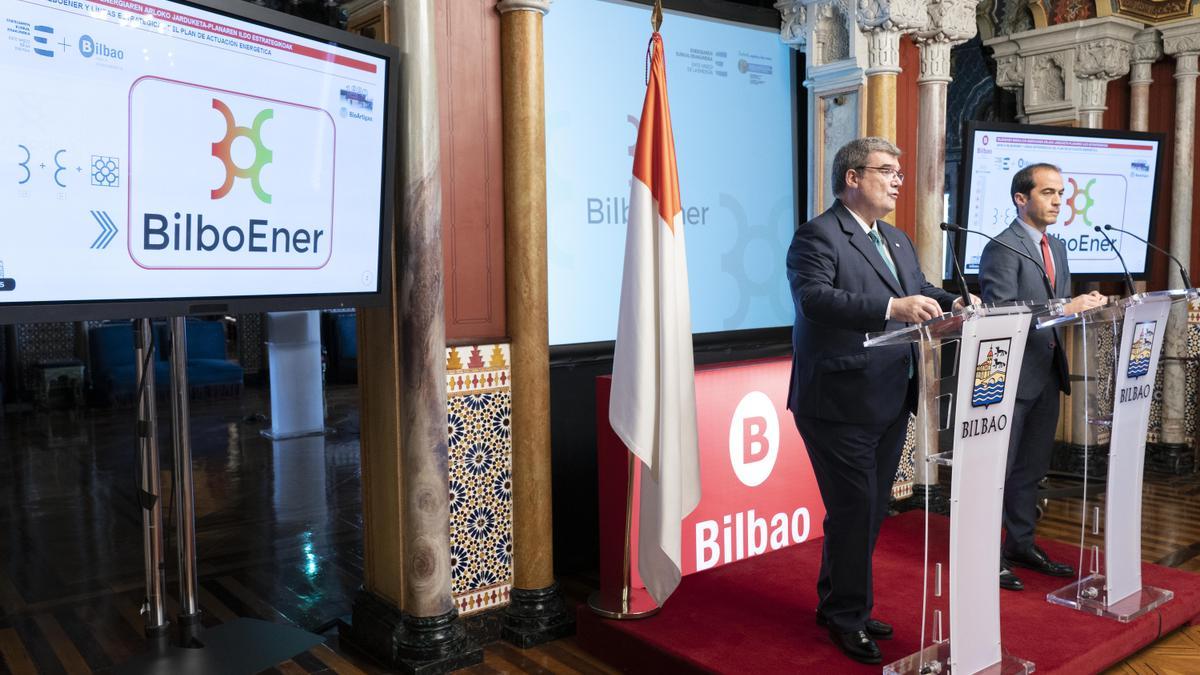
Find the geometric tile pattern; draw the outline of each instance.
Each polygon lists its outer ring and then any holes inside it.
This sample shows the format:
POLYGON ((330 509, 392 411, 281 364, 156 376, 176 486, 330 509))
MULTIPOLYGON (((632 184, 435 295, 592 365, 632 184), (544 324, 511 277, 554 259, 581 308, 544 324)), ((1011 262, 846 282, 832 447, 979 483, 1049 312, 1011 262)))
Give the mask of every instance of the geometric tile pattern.
POLYGON ((894 481, 891 495, 892 499, 897 500, 905 499, 912 496, 915 476, 914 459, 916 428, 916 416, 910 416, 900 462, 894 481))
POLYGON ((69 323, 37 323, 16 325, 15 357, 21 369, 21 383, 26 390, 34 388, 34 365, 40 361, 46 360, 75 358, 76 354, 75 324, 69 323))
MULTIPOLYGON (((1197 432, 1197 407, 1200 403, 1200 303, 1194 303, 1189 308, 1185 353, 1188 360, 1185 364, 1185 400, 1192 404, 1185 406, 1185 444, 1192 444, 1197 432)), ((1156 379, 1151 406, 1147 437, 1147 442, 1154 443, 1159 442, 1162 420, 1163 385, 1160 366, 1159 375, 1156 379)))
POLYGON ((448 347, 447 378, 447 389, 449 395, 486 391, 509 390, 511 375, 508 356, 510 348, 508 344, 496 344, 465 347, 448 347))
POLYGON ((1162 360, 1165 355, 1164 349, 1160 353, 1160 360, 1154 384, 1147 430, 1147 443, 1158 443, 1160 438, 1163 412, 1163 375, 1162 360))
POLYGON ((263 337, 263 314, 259 313, 237 315, 237 360, 244 370, 245 374, 256 375, 264 370, 265 362, 264 354, 265 344, 263 337))
MULTIPOLYGON (((1107 330, 1102 325, 1094 332, 1095 358, 1093 362, 1094 375, 1088 384, 1096 389, 1088 393, 1097 409, 1088 411, 1095 418, 1112 416, 1113 410, 1116 365, 1118 356, 1116 346, 1123 327, 1123 322, 1117 322, 1110 325, 1111 329, 1107 330)), ((1110 441, 1110 428, 1106 426, 1089 428, 1085 433, 1094 434, 1093 444, 1104 445, 1110 441)), ((1072 392, 1081 385, 1073 384, 1072 392)), ((1080 438, 1074 442, 1083 442, 1080 438)), ((1094 334, 1089 330, 1089 336, 1094 334)))
POLYGON ((450 550, 452 595, 461 616, 508 604, 512 581, 512 503, 511 376, 508 344, 447 347, 448 438, 450 487, 450 550))
POLYGON ((1187 348, 1186 352, 1189 358, 1186 370, 1186 395, 1191 404, 1185 407, 1185 427, 1187 439, 1194 443, 1194 439, 1200 434, 1200 397, 1200 302, 1195 302, 1189 309, 1187 348))

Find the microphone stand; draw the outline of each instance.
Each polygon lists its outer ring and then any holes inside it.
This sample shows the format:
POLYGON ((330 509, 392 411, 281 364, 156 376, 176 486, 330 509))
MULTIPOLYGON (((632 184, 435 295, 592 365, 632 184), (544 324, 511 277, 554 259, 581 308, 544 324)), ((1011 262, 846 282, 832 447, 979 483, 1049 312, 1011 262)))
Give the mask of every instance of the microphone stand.
MULTIPOLYGON (((970 298, 969 288, 958 259, 957 246, 951 250, 953 266, 956 277, 956 281, 959 287, 960 295, 964 310, 972 304, 970 298)), ((947 231, 943 223, 942 230, 947 231)))
POLYGON ((1176 264, 1179 270, 1185 289, 1192 289, 1193 287, 1187 270, 1177 257, 1147 240, 1129 231, 1106 224, 1104 230, 1111 230, 1123 233, 1145 244, 1152 249, 1165 255, 1176 264))
POLYGON ((1093 230, 1102 235, 1116 254, 1123 270, 1126 284, 1130 295, 1134 295, 1136 292, 1132 278, 1120 252, 1111 238, 1099 225, 1093 227, 1093 230))
POLYGON ((996 238, 977 230, 971 230, 956 224, 943 222, 940 226, 941 230, 948 231, 977 234, 986 238, 1026 259, 1034 263, 1037 269, 1041 271, 1041 276, 1049 300, 1055 300, 1055 292, 1049 280, 1042 262, 1022 251, 996 238))

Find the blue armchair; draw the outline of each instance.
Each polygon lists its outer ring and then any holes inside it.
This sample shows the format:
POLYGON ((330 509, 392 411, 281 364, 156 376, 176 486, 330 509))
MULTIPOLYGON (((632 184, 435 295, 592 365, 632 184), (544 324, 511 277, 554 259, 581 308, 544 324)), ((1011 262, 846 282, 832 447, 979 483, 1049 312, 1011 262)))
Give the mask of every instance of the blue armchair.
MULTIPOLYGON (((195 320, 189 320, 185 323, 188 346, 187 372, 190 395, 195 398, 239 395, 242 388, 244 371, 240 365, 225 358, 224 328, 220 322, 195 320)), ((101 400, 113 404, 133 403, 136 386, 132 323, 126 321, 101 324, 91 329, 89 336, 93 394, 101 400)), ((158 394, 168 391, 170 379, 169 346, 170 328, 164 323, 155 323, 153 328, 155 337, 155 354, 153 358, 158 394)))

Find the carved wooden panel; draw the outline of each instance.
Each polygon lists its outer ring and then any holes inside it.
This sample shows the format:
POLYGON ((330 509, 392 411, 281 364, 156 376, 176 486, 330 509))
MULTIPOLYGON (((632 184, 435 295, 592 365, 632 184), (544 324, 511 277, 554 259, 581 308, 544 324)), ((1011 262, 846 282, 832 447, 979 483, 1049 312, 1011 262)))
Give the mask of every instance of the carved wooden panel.
POLYGON ((500 19, 493 0, 458 0, 437 4, 436 18, 439 79, 443 84, 439 92, 440 135, 443 202, 443 253, 445 261, 446 340, 502 337, 506 332, 505 301, 500 74, 500 19))
MULTIPOLYGON (((900 66, 903 70, 897 77, 896 143, 903 152, 901 163, 908 175, 912 176, 916 174, 918 148, 917 141, 918 113, 918 87, 917 82, 920 66, 918 48, 906 34, 900 38, 900 66)), ((894 224, 915 240, 915 227, 916 181, 910 178, 900 191, 900 196, 897 202, 894 224)))
MULTIPOLYGON (((435 3, 436 47, 438 65, 442 203, 446 338, 450 342, 505 336, 502 128, 500 88, 500 19, 493 0, 457 0, 435 3)), ((392 15, 385 0, 356 0, 343 6, 349 13, 348 30, 376 39, 386 40, 392 15)))

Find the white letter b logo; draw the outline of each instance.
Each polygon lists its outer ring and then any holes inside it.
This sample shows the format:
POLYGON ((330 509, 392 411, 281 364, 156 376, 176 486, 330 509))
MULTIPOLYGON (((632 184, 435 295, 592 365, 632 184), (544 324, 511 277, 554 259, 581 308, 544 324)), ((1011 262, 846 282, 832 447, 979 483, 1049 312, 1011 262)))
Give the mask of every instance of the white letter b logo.
POLYGON ((777 459, 779 447, 779 424, 774 404, 763 392, 753 391, 745 395, 736 408, 729 430, 729 447, 731 464, 736 475, 743 484, 752 487, 762 484, 769 476, 777 459))

